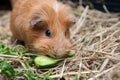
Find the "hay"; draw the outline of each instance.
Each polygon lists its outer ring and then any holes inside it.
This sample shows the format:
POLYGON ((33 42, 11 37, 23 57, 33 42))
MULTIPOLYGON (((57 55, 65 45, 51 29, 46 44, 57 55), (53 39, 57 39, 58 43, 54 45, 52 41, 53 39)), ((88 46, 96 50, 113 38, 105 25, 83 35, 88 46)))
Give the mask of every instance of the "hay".
MULTIPOLYGON (((64 77, 65 80, 75 80, 73 79, 78 78, 81 80, 103 80, 101 79, 108 80, 120 80, 120 67, 119 69, 120 63, 120 18, 119 14, 115 14, 109 13, 110 14, 100 12, 95 10, 89 10, 87 6, 85 9, 80 7, 81 8, 76 9, 73 11, 78 18, 80 17, 79 21, 75 26, 71 28, 71 37, 73 45, 73 49, 74 47, 77 51, 76 55, 73 57, 65 59, 66 60, 62 62, 56 67, 50 69, 53 70, 53 73, 51 73, 51 77, 60 79, 58 78, 64 77)), ((9 30, 9 24, 10 12, 5 12, 6 14, 0 16, 0 40, 6 44, 12 45, 10 43, 11 34, 9 30), (7 15, 7 19, 6 17, 7 15)), ((33 70, 40 74, 47 74, 49 71, 49 69, 37 69, 33 67, 32 68, 33 70)), ((0 57, 2 57, 1 54, 0 57)))

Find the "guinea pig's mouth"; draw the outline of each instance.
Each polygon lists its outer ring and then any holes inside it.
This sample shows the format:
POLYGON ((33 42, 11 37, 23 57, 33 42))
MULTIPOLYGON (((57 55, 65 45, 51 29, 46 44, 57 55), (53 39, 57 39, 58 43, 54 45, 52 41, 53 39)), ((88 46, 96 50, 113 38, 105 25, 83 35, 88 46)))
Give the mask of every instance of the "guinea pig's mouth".
POLYGON ((34 48, 33 45, 29 45, 28 48, 29 48, 29 52, 31 52, 31 53, 41 56, 39 55, 43 55, 54 58, 59 59, 67 58, 68 56, 68 54, 62 55, 63 56, 57 55, 58 54, 54 52, 50 52, 46 50, 42 51, 44 50, 34 48))
POLYGON ((55 53, 51 55, 46 55, 53 58, 60 59, 68 58, 69 57, 68 54, 66 54, 62 56, 58 56, 54 55, 55 53))
POLYGON ((53 54, 53 53, 44 52, 39 50, 32 50, 34 51, 29 51, 32 52, 34 54, 36 54, 40 56, 40 55, 44 55, 52 58, 59 59, 67 58, 69 56, 67 54, 61 57, 53 55, 56 53, 53 54))

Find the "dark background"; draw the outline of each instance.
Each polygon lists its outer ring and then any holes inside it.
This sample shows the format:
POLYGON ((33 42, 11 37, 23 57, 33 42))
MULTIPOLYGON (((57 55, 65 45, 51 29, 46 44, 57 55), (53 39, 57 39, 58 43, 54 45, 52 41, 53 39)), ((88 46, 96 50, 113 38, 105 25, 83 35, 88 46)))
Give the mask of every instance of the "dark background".
MULTIPOLYGON (((84 6, 89 5, 91 9, 95 9, 105 12, 104 8, 103 7, 104 4, 110 12, 120 12, 120 0, 82 0, 82 5, 84 6)), ((12 9, 11 6, 10 0, 0 0, 0 10, 11 10, 12 9)), ((81 4, 79 4, 79 0, 58 0, 61 1, 66 4, 69 4, 73 7, 77 7, 81 4)))
POLYGON ((0 10, 11 10, 11 5, 10 0, 0 0, 0 10))

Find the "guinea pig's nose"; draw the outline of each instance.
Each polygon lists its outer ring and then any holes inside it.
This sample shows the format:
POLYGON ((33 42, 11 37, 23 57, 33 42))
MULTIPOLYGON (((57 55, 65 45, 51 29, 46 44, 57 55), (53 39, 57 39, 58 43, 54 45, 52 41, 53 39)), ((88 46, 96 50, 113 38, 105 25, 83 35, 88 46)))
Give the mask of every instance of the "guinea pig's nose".
POLYGON ((55 52, 54 55, 55 58, 61 58, 66 57, 69 52, 70 51, 65 51, 61 52, 55 52))
POLYGON ((55 53, 54 56, 56 58, 62 58, 66 55, 62 55, 58 53, 55 53))
POLYGON ((60 54, 59 56, 56 52, 54 55, 55 58, 60 58, 60 54))

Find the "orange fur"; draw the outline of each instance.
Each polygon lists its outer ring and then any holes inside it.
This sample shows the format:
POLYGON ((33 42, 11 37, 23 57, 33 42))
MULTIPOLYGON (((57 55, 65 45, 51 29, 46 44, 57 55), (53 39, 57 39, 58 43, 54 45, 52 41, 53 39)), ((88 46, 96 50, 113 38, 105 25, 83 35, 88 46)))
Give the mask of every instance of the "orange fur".
POLYGON ((72 16, 69 11, 70 11, 70 8, 67 6, 63 4, 58 2, 55 0, 17 0, 16 4, 15 4, 12 12, 11 21, 11 29, 14 38, 25 42, 26 46, 27 47, 32 51, 39 54, 43 53, 44 55, 48 55, 54 57, 62 57, 67 54, 71 47, 71 44, 69 35, 69 29, 71 22, 71 18, 72 16), (43 20, 42 22, 38 23, 36 27, 33 27, 30 23, 31 20, 35 18, 39 18, 43 20), (48 29, 50 29, 51 33, 51 37, 49 39, 46 35, 45 37, 45 31, 48 29), (66 32, 66 36, 65 34, 66 32))

